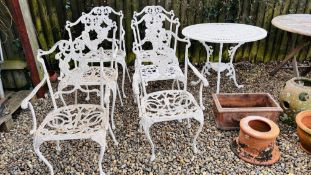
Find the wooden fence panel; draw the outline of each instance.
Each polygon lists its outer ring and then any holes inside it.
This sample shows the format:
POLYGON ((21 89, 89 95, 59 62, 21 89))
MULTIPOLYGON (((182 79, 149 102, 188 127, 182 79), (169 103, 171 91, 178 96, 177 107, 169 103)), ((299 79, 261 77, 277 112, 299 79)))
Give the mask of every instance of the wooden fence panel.
MULTIPOLYGON (((66 20, 74 21, 84 12, 90 11, 93 7, 109 5, 117 10, 123 10, 124 14, 124 26, 126 33, 127 62, 132 63, 135 58, 132 49, 133 37, 130 24, 134 10, 139 11, 145 6, 150 5, 161 5, 168 10, 174 10, 181 23, 180 31, 186 26, 198 23, 207 22, 229 22, 244 23, 254 25, 265 28, 269 33, 266 39, 256 42, 244 44, 237 52, 235 61, 265 62, 283 59, 292 45, 288 42, 288 37, 287 33, 278 29, 271 25, 272 18, 279 15, 291 13, 310 13, 311 9, 311 0, 301 0, 297 1, 289 0, 278 0, 280 1, 271 0, 190 0, 104 0, 28 0, 41 49, 48 50, 54 43, 61 39, 67 39, 68 37, 64 27, 66 20)), ((194 63, 200 63, 204 62, 206 58, 206 54, 201 44, 192 40, 192 46, 190 52, 191 58, 194 63)), ((300 61, 311 57, 311 45, 306 48, 297 56, 300 61)), ((178 45, 178 56, 183 62, 184 50, 184 45, 178 45)), ((219 45, 211 44, 214 48, 214 53, 211 59, 217 61, 219 45)), ((302 36, 296 36, 293 41, 297 43, 302 42, 302 36)), ((11 51, 4 45, 6 57, 10 55, 11 51)), ((47 62, 49 67, 53 67, 55 61, 51 59, 47 62)), ((225 58, 229 54, 224 51, 225 58)), ((229 48, 226 44, 224 48, 229 48)))

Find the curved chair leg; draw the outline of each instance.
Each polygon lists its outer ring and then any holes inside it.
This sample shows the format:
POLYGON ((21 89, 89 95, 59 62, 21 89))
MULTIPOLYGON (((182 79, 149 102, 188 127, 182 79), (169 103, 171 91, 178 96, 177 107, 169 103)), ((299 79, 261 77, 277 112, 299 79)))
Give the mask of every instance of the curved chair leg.
POLYGON ((77 91, 78 91, 76 88, 75 93, 75 104, 77 104, 78 99, 77 95, 77 91))
POLYGON ((123 72, 122 81, 122 89, 123 97, 126 98, 126 96, 124 90, 125 76, 125 66, 122 65, 123 72))
POLYGON ((200 98, 199 96, 200 103, 200 106, 202 110, 205 110, 205 108, 203 104, 203 84, 201 81, 200 86, 199 94, 200 98))
POLYGON ((116 86, 118 94, 120 100, 121 106, 123 106, 123 102, 120 91, 118 84, 116 85, 117 87, 116 86))
POLYGON ((178 90, 180 90, 180 84, 178 78, 176 81, 178 90))
POLYGON ((93 140, 99 144, 100 146, 100 151, 98 164, 100 173, 100 175, 105 175, 105 174, 102 168, 102 163, 104 155, 106 145, 106 141, 105 136, 102 136, 98 135, 93 137, 92 136, 92 140, 93 140))
POLYGON ((60 152, 61 151, 60 142, 58 139, 56 142, 57 146, 56 147, 57 152, 60 152))
POLYGON ((54 175, 54 171, 52 166, 49 162, 42 154, 40 151, 40 146, 43 142, 44 141, 39 141, 35 138, 33 142, 33 144, 35 152, 37 155, 48 167, 51 175, 54 175))
POLYGON ((133 75, 132 89, 133 93, 132 93, 133 95, 134 103, 140 102, 136 99, 136 95, 138 95, 135 93, 140 93, 141 87, 141 83, 139 83, 138 78, 136 74, 133 75), (136 90, 139 92, 136 92, 135 88, 139 88, 136 90))
POLYGON ((187 127, 190 128, 191 128, 190 119, 188 117, 187 122, 187 127))
POLYGON ((172 90, 174 90, 174 86, 175 86, 176 79, 174 79, 172 85, 172 90))
POLYGON ((87 92, 87 97, 84 99, 87 101, 91 100, 90 99, 90 94, 88 86, 86 86, 87 92))
POLYGON ((117 147, 118 143, 112 130, 110 124, 108 124, 108 129, 111 136, 113 140, 115 145, 116 145, 117 147))
POLYGON ((115 129, 114 116, 115 105, 116 97, 117 93, 116 95, 116 89, 113 89, 112 92, 113 99, 112 102, 111 117, 111 125, 113 126, 111 126, 113 130, 115 129))
POLYGON ((125 69, 126 69, 129 80, 131 83, 131 78, 129 77, 131 77, 127 66, 125 63, 125 69))
POLYGON ((66 103, 63 97, 63 96, 62 92, 59 96, 60 96, 60 98, 64 105, 66 105, 66 103))
POLYGON ((154 161, 155 159, 155 148, 153 142, 151 138, 150 133, 149 131, 150 127, 151 126, 147 125, 142 124, 145 134, 150 144, 152 149, 152 153, 151 156, 150 161, 154 161))
POLYGON ((141 132, 143 131, 143 127, 140 123, 139 125, 138 132, 142 133, 141 132))
POLYGON ((199 120, 200 125, 194 137, 193 142, 193 147, 194 153, 198 153, 200 151, 198 150, 196 144, 197 146, 197 142, 196 140, 202 130, 204 123, 204 117, 202 112, 202 115, 196 118, 195 118, 198 122, 199 120))

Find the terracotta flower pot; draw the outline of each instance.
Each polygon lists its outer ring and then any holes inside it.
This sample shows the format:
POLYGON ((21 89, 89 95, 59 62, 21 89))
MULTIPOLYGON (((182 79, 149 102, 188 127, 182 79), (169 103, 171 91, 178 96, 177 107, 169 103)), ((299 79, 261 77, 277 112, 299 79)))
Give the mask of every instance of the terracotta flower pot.
POLYGON ((275 143, 276 139, 280 132, 279 128, 273 121, 263 117, 257 116, 249 116, 244 118, 240 122, 240 130, 239 137, 235 138, 232 143, 231 147, 233 151, 238 157, 247 162, 258 165, 270 165, 278 161, 280 157, 280 153, 278 147, 275 143))
POLYGON ((311 154, 311 110, 307 110, 302 112, 301 112, 297 114, 296 118, 297 128, 297 134, 298 134, 301 146, 308 154, 311 154))
POLYGON ((51 70, 48 71, 49 75, 49 78, 51 82, 56 82, 58 77, 57 73, 55 72, 57 71, 51 70))

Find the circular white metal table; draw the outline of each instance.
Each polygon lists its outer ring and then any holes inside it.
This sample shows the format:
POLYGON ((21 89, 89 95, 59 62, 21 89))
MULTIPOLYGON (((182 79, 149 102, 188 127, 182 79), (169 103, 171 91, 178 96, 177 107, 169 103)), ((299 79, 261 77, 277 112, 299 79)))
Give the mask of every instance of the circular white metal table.
POLYGON ((228 70, 227 76, 234 80, 235 85, 239 88, 243 87, 243 85, 239 85, 236 80, 235 70, 233 64, 233 59, 237 49, 243 44, 247 42, 251 42, 259 40, 265 38, 267 35, 267 31, 261 28, 255 26, 243 24, 231 23, 206 23, 193 25, 187 27, 182 30, 182 34, 188 38, 200 41, 204 46, 207 52, 207 60, 202 70, 202 75, 209 75, 209 69, 212 69, 218 72, 217 83, 217 94, 220 90, 220 73, 226 70, 228 70), (207 41, 209 43, 216 43, 220 44, 219 57, 218 63, 210 63, 209 58, 213 52, 212 46, 207 45, 207 41), (222 63, 223 44, 237 44, 234 46, 230 47, 228 51, 230 59, 230 63, 222 63))

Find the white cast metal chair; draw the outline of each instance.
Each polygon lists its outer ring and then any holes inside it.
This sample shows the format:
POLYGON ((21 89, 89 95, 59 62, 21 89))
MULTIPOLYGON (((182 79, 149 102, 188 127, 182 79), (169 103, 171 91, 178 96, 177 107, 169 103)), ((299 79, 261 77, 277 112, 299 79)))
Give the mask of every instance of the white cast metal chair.
POLYGON ((168 12, 159 6, 147 6, 139 13, 134 12, 134 18, 132 21, 132 26, 134 33, 136 39, 134 43, 133 50, 136 55, 135 70, 133 81, 133 87, 136 98, 138 104, 140 120, 140 127, 142 127, 152 148, 151 162, 155 159, 155 148, 150 136, 149 130, 153 123, 176 120, 188 119, 188 127, 190 127, 189 119, 192 118, 199 121, 200 125, 198 130, 193 139, 193 146, 194 152, 198 152, 196 145, 196 140, 203 127, 204 121, 204 117, 202 109, 197 103, 192 94, 187 91, 187 70, 188 66, 194 71, 195 75, 199 77, 205 86, 208 86, 208 82, 190 62, 188 56, 188 49, 191 44, 189 40, 178 38, 177 33, 179 24, 178 19, 174 17, 173 11, 168 12), (175 82, 182 81, 184 85, 182 90, 178 85, 178 90, 165 90, 154 92, 147 94, 146 87, 149 81, 156 81, 158 80, 172 80, 175 82), (175 54, 176 50, 177 41, 186 43, 185 56, 185 70, 184 74, 179 66, 178 59, 175 54), (146 29, 144 34, 144 38, 141 38, 138 25, 144 22, 145 23, 146 29), (145 43, 151 43, 152 49, 146 50, 143 49, 145 43), (169 30, 164 29, 165 21, 168 21, 169 30), (173 32, 173 24, 176 24, 176 30, 173 32), (137 16, 142 16, 139 20, 137 16), (169 47, 173 44, 173 48, 169 47))
MULTIPOLYGON (((121 105, 123 105, 120 93, 117 82, 118 74, 118 64, 122 64, 123 71, 122 90, 124 96, 124 87, 125 71, 128 70, 126 65, 125 58, 126 54, 125 50, 124 35, 125 33, 123 29, 122 24, 123 16, 122 11, 118 12, 114 11, 111 7, 95 7, 88 13, 83 13, 79 19, 73 23, 67 21, 66 28, 69 34, 70 41, 84 43, 85 47, 82 51, 84 54, 82 59, 86 59, 90 66, 89 67, 88 74, 79 81, 81 85, 85 85, 87 87, 93 85, 99 85, 102 81, 99 76, 100 67, 98 65, 94 65, 94 63, 98 63, 101 61, 110 62, 110 66, 104 68, 104 74, 110 77, 110 78, 107 82, 111 83, 112 97, 113 98, 112 103, 111 117, 112 129, 115 129, 114 117, 115 102, 118 91, 121 102, 121 105), (80 30, 82 26, 82 33, 75 37, 74 38, 72 29, 76 27, 80 30), (119 16, 119 29, 118 29, 116 21, 112 20, 110 15, 115 15, 119 16), (119 38, 117 38, 117 31, 119 31, 119 38)), ((64 84, 59 87, 66 87, 68 84, 68 79, 72 79, 72 81, 76 81, 76 77, 74 76, 72 77, 65 77, 61 80, 60 84, 64 84)), ((89 91, 88 93, 87 99, 89 99, 89 91)))
POLYGON ((145 82, 161 80, 173 80, 177 82, 177 86, 179 87, 179 81, 183 82, 184 86, 186 84, 187 78, 183 73, 179 66, 178 59, 175 54, 176 53, 178 37, 177 38, 178 29, 180 25, 177 17, 176 19, 173 11, 168 12, 160 6, 146 6, 140 13, 134 12, 134 14, 131 26, 134 36, 134 45, 136 48, 135 52, 139 54, 139 56, 136 56, 135 65, 135 72, 133 76, 133 84, 138 83, 139 85, 143 81, 145 82), (138 76, 140 71, 142 73, 142 77, 138 76), (169 29, 166 29, 165 22, 169 29))
POLYGON ((109 59, 114 62, 121 65, 123 73, 122 80, 122 89, 123 97, 126 97, 124 90, 125 75, 127 71, 129 80, 131 81, 128 69, 125 60, 126 56, 125 39, 124 40, 125 35, 125 31, 123 27, 123 18, 124 16, 122 11, 118 12, 108 6, 102 6, 100 7, 96 7, 92 9, 89 13, 82 13, 82 15, 79 19, 72 23, 68 21, 67 22, 65 27, 68 32, 70 40, 75 40, 73 28, 77 27, 79 29, 83 28, 82 34, 79 36, 88 44, 90 51, 99 51, 99 52, 103 58, 104 56, 106 60, 109 59), (113 26, 117 33, 112 35, 114 36, 110 40, 114 40, 117 50, 109 49, 104 49, 104 40, 109 40, 110 36, 109 31, 111 28, 110 24, 115 22, 119 24, 117 25, 113 26))
MULTIPOLYGON (((73 43, 66 41, 59 41, 48 51, 38 50, 37 60, 43 65, 44 76, 40 83, 36 86, 29 96, 24 99, 21 106, 24 109, 30 108, 33 120, 33 128, 30 133, 33 135, 33 143, 35 152, 39 157, 48 167, 51 175, 55 174, 53 168, 50 162, 44 157, 40 151, 40 146, 43 142, 50 141, 57 141, 57 145, 56 149, 60 151, 59 141, 64 140, 86 139, 90 139, 100 144, 100 151, 98 163, 100 174, 104 175, 102 168, 102 162, 106 145, 106 133, 108 128, 111 131, 109 123, 109 95, 110 93, 109 86, 105 86, 103 81, 99 89, 93 89, 92 92, 95 92, 100 98, 100 105, 90 104, 75 104, 77 103, 70 104, 64 100, 63 95, 68 95, 78 90, 84 91, 85 89, 80 86, 79 82, 79 78, 83 77, 87 63, 82 61, 76 62, 80 65, 71 70, 69 65, 73 58, 63 54, 67 48, 73 47, 73 43), (58 56, 62 55, 60 62, 60 68, 65 74, 74 71, 77 79, 77 81, 71 84, 71 87, 63 88, 54 91, 51 84, 48 73, 43 60, 42 56, 50 54, 58 48, 61 51, 55 55, 58 56), (46 83, 50 96, 52 100, 53 110, 48 113, 41 124, 37 127, 37 120, 34 108, 30 101, 35 95, 46 83)), ((103 73, 99 75, 104 75, 103 73)))

